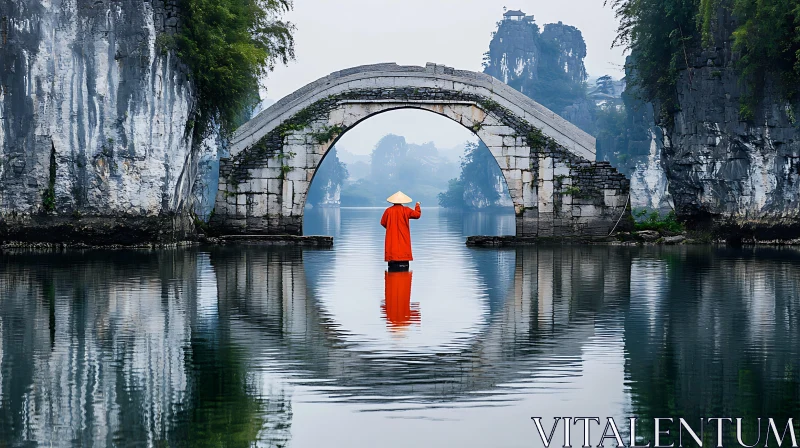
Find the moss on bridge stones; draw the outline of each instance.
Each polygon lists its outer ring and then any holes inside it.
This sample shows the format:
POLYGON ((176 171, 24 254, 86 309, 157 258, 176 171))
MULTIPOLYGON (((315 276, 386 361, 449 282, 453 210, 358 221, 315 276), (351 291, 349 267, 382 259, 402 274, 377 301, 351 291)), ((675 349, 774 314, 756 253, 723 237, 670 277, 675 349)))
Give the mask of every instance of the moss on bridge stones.
POLYGON ((317 143, 321 145, 331 141, 346 131, 346 127, 338 125, 330 126, 325 125, 320 131, 310 133, 309 136, 317 143))
MULTIPOLYGON (((293 153, 284 154, 285 139, 292 133, 306 129, 316 121, 327 118, 332 110, 336 108, 341 100, 336 96, 331 96, 316 102, 300 111, 258 140, 255 144, 228 160, 223 162, 229 166, 227 177, 228 184, 233 185, 249 180, 247 172, 251 169, 255 169, 266 164, 266 160, 273 157, 280 159, 291 158, 293 153)), ((336 127, 335 132, 343 133, 345 129, 341 127, 336 127)), ((286 165, 282 165, 281 170, 283 177, 288 170, 285 170, 286 165)))

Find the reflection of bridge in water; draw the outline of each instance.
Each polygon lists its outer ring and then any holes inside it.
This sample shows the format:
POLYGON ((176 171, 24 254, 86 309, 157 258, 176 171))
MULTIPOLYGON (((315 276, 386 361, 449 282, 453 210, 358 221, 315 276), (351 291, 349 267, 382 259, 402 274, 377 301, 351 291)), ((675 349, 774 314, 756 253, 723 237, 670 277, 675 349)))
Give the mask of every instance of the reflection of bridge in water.
POLYGON ((306 272, 301 251, 252 248, 216 251, 210 258, 217 274, 221 319, 230 319, 237 340, 254 352, 271 354, 279 364, 287 363, 307 378, 332 380, 340 399, 351 400, 379 396, 386 400, 449 400, 474 392, 488 392, 502 384, 535 378, 540 373, 547 375, 579 375, 581 371, 582 347, 595 335, 595 315, 628 294, 630 257, 626 250, 618 248, 531 248, 514 251, 472 251, 480 277, 489 292, 489 316, 481 331, 470 339, 451 344, 445 353, 412 353, 389 349, 365 351, 352 342, 316 298, 315 285, 306 272), (496 258, 495 262, 477 262, 486 257, 496 258), (512 269, 495 269, 500 264, 512 269))
POLYGON ((561 382, 589 394, 577 381, 559 381, 558 375, 592 375, 586 368, 596 359, 581 353, 600 348, 610 337, 614 342, 606 353, 624 358, 625 382, 607 385, 630 396, 631 415, 664 416, 682 408, 687 419, 707 415, 795 416, 800 408, 800 334, 797 324, 800 313, 800 257, 796 250, 731 251, 704 246, 649 249, 601 247, 531 247, 515 251, 469 250, 488 297, 488 318, 478 334, 447 353, 360 352, 318 301, 317 282, 330 266, 309 261, 314 254, 252 246, 199 252, 195 250, 43 253, 25 251, 0 253, 0 439, 18 447, 51 441, 55 445, 110 445, 119 439, 141 444, 179 446, 194 437, 247 440, 266 437, 280 447, 291 437, 293 389, 289 382, 324 380, 328 400, 367 400, 385 407, 387 402, 423 402, 427 408, 448 407, 457 400, 470 407, 490 395, 494 404, 515 392, 553 391, 561 382), (252 428, 232 426, 225 418, 252 423, 252 428))

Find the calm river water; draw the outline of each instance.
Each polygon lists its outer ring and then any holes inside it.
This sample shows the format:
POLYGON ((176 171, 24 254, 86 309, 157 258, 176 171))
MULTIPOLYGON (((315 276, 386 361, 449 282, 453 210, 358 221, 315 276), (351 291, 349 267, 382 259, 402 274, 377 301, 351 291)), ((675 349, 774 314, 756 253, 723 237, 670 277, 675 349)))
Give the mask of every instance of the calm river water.
MULTIPOLYGON (((548 433, 554 416, 617 418, 624 436, 626 417, 708 417, 783 418, 800 415, 800 252, 788 249, 730 249, 718 247, 651 247, 567 246, 493 250, 466 248, 463 237, 472 234, 514 234, 513 214, 460 215, 428 208, 411 226, 415 259, 410 273, 385 273, 380 209, 309 210, 305 233, 335 235, 334 250, 293 249, 253 245, 153 251, 8 251, 0 254, 0 446, 245 446, 340 447, 542 447, 532 416, 542 416, 548 433)), ((573 427, 573 445, 581 446, 582 428, 573 427)), ((603 430, 594 427, 592 445, 603 430)), ((637 432, 652 436, 652 425, 637 432)), ((564 445, 558 429, 555 446, 564 445)))

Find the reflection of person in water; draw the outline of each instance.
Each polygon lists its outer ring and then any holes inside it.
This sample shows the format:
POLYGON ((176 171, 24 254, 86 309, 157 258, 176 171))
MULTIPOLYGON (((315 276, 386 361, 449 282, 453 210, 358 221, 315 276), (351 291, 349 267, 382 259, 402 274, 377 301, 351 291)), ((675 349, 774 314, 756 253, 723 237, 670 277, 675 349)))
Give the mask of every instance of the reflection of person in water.
POLYGON ((411 304, 410 299, 411 290, 412 272, 408 271, 401 271, 399 272, 385 272, 385 303, 381 307, 388 324, 391 328, 398 329, 409 326, 412 323, 419 323, 421 318, 418 304, 411 304))

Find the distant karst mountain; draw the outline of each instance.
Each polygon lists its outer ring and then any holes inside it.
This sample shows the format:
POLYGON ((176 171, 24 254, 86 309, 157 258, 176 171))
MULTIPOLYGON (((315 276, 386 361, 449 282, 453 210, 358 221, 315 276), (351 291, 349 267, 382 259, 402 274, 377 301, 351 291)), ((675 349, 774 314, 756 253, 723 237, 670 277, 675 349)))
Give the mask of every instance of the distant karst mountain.
POLYGON ((332 149, 321 165, 309 192, 308 204, 312 206, 381 206, 385 204, 385 198, 398 190, 402 190, 415 200, 432 205, 436 204, 438 194, 447 189, 448 180, 459 175, 458 163, 450 158, 443 157, 433 143, 419 144, 408 143, 403 136, 388 134, 378 142, 370 155, 357 155, 344 150, 332 149))

